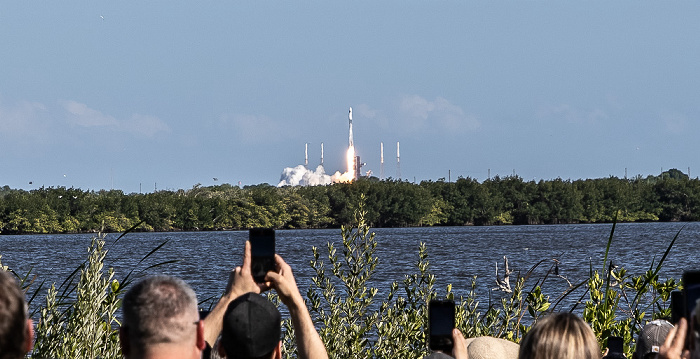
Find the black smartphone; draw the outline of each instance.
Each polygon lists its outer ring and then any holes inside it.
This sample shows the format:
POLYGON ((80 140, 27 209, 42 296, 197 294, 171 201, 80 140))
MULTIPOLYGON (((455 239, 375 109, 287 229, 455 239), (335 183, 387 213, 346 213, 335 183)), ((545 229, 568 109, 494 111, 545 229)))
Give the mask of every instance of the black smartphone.
POLYGON ((607 342, 608 354, 603 358, 608 359, 625 359, 624 350, 624 341, 622 337, 612 336, 608 338, 607 342))
POLYGON ((275 271, 275 233, 274 229, 268 228, 255 228, 249 230, 249 239, 251 246, 251 255, 252 259, 251 268, 254 279, 257 283, 262 283, 268 271, 275 271))
POLYGON ((429 348, 432 350, 438 350, 450 354, 452 351, 453 345, 452 332, 455 327, 455 303, 451 300, 430 300, 428 307, 429 331, 429 348))
POLYGON ((684 317, 685 313, 685 304, 683 294, 683 292, 679 290, 675 290, 671 292, 671 301, 670 305, 671 313, 671 323, 675 324, 679 322, 680 318, 684 317))
POLYGON ((695 309, 697 301, 700 297, 700 271, 685 271, 682 278, 683 284, 684 312, 684 316, 688 322, 688 333, 686 336, 686 348, 691 350, 695 349, 694 332, 699 330, 695 324, 695 320, 693 320, 693 312, 695 309))

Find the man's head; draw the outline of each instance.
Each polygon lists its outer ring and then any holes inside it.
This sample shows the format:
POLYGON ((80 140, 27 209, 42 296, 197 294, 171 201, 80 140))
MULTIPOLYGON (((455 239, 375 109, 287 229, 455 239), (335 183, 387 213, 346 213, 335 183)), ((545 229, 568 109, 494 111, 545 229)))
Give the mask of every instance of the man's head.
POLYGON ((281 316, 278 310, 270 301, 256 293, 248 293, 239 297, 230 303, 225 313, 224 318, 220 348, 220 353, 230 359, 272 358, 275 354, 280 355, 281 316))
POLYGON ((11 275, 0 268, 0 359, 23 358, 31 348, 33 336, 32 322, 28 318, 27 307, 24 296, 17 283, 11 275))
POLYGON ((673 327, 671 323, 665 320, 654 320, 645 325, 639 334, 634 354, 634 358, 641 359, 645 359, 656 358, 659 352, 660 347, 664 344, 666 337, 673 327))
MULTIPOLYGON (((205 345, 197 308, 197 298, 193 290, 183 281, 177 278, 168 276, 154 276, 145 279, 133 286, 126 294, 123 301, 123 323, 120 334, 122 349, 125 356, 142 357, 143 353, 172 348, 181 348, 202 350, 205 345)), ((187 357, 192 353, 188 350, 181 352, 183 357, 187 357)))

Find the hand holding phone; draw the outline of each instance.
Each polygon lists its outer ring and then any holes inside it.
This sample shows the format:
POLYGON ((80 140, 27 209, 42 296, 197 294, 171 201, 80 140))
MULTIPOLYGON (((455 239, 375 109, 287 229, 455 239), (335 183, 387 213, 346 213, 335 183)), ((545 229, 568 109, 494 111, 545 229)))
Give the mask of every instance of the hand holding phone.
POLYGON ((254 280, 258 283, 263 283, 267 272, 271 271, 275 271, 275 233, 274 229, 266 228, 255 228, 249 230, 249 239, 251 246, 251 269, 254 280))
POLYGON ((438 350, 447 353, 451 353, 454 345, 452 336, 452 332, 455 327, 455 303, 451 300, 430 300, 428 307, 429 331, 429 348, 432 350, 438 350))
POLYGON ((603 359, 625 359, 624 348, 624 340, 622 337, 612 336, 608 338, 607 343, 608 353, 603 359))
POLYGON ((700 299, 700 271, 684 271, 682 279, 683 283, 684 311, 684 317, 686 318, 688 325, 688 331, 686 337, 686 348, 694 351, 696 344, 694 338, 697 337, 693 334, 699 330, 697 323, 697 318, 695 318, 694 313, 698 299, 700 299))

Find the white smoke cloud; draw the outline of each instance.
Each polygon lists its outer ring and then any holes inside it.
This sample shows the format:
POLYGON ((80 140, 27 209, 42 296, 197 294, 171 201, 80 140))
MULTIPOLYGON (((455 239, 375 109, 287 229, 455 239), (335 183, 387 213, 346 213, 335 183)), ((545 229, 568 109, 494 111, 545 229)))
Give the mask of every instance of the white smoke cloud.
POLYGON ((297 186, 302 185, 306 186, 327 185, 331 184, 331 176, 327 175, 322 165, 318 166, 315 171, 309 169, 302 165, 299 165, 295 167, 288 167, 283 170, 278 187, 287 186, 297 186))

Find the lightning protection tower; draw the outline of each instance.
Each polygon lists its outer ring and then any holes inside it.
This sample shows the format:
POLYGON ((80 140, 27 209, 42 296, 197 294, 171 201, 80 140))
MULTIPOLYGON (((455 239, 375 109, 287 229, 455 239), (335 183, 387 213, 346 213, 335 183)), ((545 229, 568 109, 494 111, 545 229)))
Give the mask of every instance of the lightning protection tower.
POLYGON ((397 143, 397 179, 400 180, 401 180, 401 176, 400 161, 400 145, 398 141, 397 143))
POLYGON ((384 178, 384 163, 383 146, 383 142, 380 142, 380 180, 383 180, 384 178))

